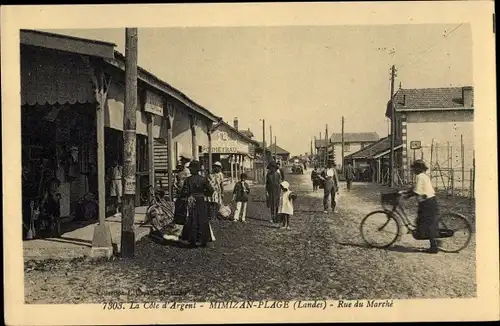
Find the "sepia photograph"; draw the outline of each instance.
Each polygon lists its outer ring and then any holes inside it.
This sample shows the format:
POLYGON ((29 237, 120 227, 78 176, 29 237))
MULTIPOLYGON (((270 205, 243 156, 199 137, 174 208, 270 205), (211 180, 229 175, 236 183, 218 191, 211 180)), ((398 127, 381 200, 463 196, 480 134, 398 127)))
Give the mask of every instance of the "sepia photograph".
MULTIPOLYGON (((3 147, 16 145, 17 169, 3 175, 19 188, 12 195, 18 202, 4 217, 17 226, 9 232, 10 246, 19 246, 18 303, 24 307, 89 307, 88 313, 109 314, 101 322, 130 322, 125 313, 141 313, 144 322, 187 323, 186 311, 201 315, 199 321, 221 322, 214 313, 231 313, 232 322, 268 321, 287 322, 286 311, 303 313, 296 321, 318 321, 309 315, 326 312, 353 314, 377 310, 403 319, 395 309, 402 302, 421 299, 446 300, 451 311, 479 298, 480 270, 498 275, 498 254, 481 263, 476 253, 498 248, 498 234, 489 233, 490 246, 477 233, 498 229, 497 187, 496 174, 496 142, 485 134, 496 135, 494 72, 486 90, 478 80, 477 51, 473 20, 451 20, 417 23, 407 17, 396 22, 382 23, 378 22, 334 23, 242 23, 157 26, 134 22, 113 26, 27 24, 8 31, 16 41, 18 82, 16 102, 9 102, 17 132, 11 144, 4 130, 3 147), (272 312, 282 317, 252 319, 251 315, 272 312), (170 313, 179 312, 183 317, 168 319, 170 313)), ((498 305, 498 279, 495 284, 481 284, 493 291, 492 306, 498 305)), ((482 7, 483 20, 494 18, 491 5, 482 7)), ((483 318, 498 318, 499 310, 486 312, 483 318)), ((338 321, 339 316, 323 314, 323 321, 338 321)), ((73 324, 92 324, 87 320, 73 317, 73 324)), ((5 131, 6 105, 1 103, 5 131)), ((30 319, 21 319, 21 324, 36 324, 30 319)), ((2 41, 2 70, 6 66, 2 41)), ((7 16, 15 20, 14 7, 7 16)))

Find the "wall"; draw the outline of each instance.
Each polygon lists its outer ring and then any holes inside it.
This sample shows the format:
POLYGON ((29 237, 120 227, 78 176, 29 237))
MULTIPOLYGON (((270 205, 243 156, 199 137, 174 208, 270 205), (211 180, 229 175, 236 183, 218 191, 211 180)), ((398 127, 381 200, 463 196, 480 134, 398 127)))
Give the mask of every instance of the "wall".
MULTIPOLYGON (((463 136, 464 152, 464 170, 466 170, 464 181, 468 188, 469 171, 473 165, 474 145, 473 122, 473 111, 440 111, 428 112, 410 112, 406 113, 406 123, 407 137, 406 141, 408 161, 408 167, 413 160, 413 152, 410 148, 410 141, 421 141, 422 150, 415 150, 417 159, 423 158, 429 166, 431 155, 431 146, 432 148, 432 161, 435 166, 438 162, 441 169, 451 168, 461 170, 462 166, 461 151, 461 135, 463 136)), ((461 181, 461 173, 456 172, 454 176, 456 183, 461 181)), ((437 176, 441 180, 441 175, 437 176)))

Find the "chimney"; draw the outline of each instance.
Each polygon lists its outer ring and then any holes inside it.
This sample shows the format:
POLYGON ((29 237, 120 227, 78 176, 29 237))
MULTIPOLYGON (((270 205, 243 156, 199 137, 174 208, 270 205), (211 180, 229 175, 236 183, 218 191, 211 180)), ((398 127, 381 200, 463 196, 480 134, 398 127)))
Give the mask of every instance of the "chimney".
POLYGON ((235 117, 233 123, 233 127, 237 130, 239 130, 238 119, 239 118, 235 117))
POLYGON ((470 108, 474 107, 473 96, 473 87, 471 86, 465 86, 467 87, 462 87, 462 94, 464 107, 470 107, 470 108))

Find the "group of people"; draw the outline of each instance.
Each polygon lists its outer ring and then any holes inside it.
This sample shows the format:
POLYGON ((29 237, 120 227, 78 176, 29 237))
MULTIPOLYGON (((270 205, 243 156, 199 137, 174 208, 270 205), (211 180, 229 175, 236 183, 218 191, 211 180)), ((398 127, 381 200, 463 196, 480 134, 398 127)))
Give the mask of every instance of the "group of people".
POLYGON ((267 166, 268 172, 266 176, 266 200, 268 208, 270 208, 271 212, 270 223, 281 223, 281 228, 290 229, 290 219, 294 212, 294 202, 297 198, 296 194, 290 189, 290 184, 285 179, 285 175, 284 171, 279 164, 273 161, 267 166))

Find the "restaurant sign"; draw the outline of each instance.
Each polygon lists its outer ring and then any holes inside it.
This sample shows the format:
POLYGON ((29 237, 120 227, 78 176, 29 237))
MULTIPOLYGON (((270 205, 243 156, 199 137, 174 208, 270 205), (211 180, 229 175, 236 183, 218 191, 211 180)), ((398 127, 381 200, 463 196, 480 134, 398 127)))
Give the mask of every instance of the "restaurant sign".
POLYGON ((151 113, 156 115, 163 116, 163 98, 160 96, 154 93, 147 90, 146 89, 146 94, 144 107, 144 111, 147 112, 151 113))

